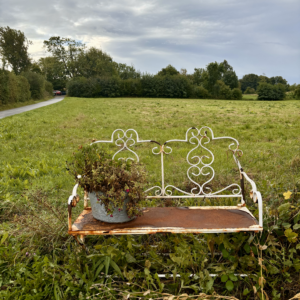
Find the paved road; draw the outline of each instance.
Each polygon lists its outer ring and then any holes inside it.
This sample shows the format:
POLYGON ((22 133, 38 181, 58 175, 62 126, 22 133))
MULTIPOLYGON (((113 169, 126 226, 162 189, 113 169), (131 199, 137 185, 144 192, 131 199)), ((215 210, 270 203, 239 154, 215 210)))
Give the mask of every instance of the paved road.
POLYGON ((59 102, 64 99, 65 96, 56 96, 56 97, 50 100, 38 103, 13 109, 11 109, 4 111, 0 111, 0 119, 17 114, 36 109, 42 107, 46 106, 59 102))

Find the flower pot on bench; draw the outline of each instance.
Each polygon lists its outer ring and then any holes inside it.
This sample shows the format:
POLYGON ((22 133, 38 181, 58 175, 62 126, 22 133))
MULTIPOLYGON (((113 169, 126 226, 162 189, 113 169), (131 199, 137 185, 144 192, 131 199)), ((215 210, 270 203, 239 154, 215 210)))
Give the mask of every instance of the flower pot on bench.
POLYGON ((121 208, 115 207, 113 210, 107 211, 104 204, 102 204, 100 199, 99 197, 99 193, 93 192, 89 192, 91 193, 88 193, 91 205, 93 217, 98 220, 109 223, 122 223, 130 221, 136 218, 134 217, 128 217, 126 209, 126 206, 129 201, 127 194, 126 196, 123 205, 121 208))

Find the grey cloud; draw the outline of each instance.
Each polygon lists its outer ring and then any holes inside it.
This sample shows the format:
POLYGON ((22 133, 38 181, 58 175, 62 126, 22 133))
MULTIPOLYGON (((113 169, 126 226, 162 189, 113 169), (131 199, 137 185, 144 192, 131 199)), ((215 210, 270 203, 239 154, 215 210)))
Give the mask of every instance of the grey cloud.
MULTIPOLYGON (((214 0, 207 1, 201 0, 166 0, 162 1, 154 0, 141 1, 137 0, 88 0, 84 1, 74 0, 55 0, 51 2, 41 0, 12 0, 8 1, 0 0, 0 26, 8 26, 24 31, 27 37, 34 40, 42 40, 57 35, 85 41, 88 45, 96 45, 111 55, 116 61, 129 63, 133 63, 137 69, 146 72, 155 73, 168 64, 172 64, 179 69, 185 67, 191 73, 195 67, 203 67, 210 62, 228 60, 240 77, 248 73, 265 74, 269 76, 281 75, 291 83, 300 83, 300 41, 298 33, 300 26, 299 16, 300 4, 298 0, 255 0, 249 1, 227 0, 220 1, 214 0)), ((35 49, 34 57, 43 53, 42 49, 35 49)))

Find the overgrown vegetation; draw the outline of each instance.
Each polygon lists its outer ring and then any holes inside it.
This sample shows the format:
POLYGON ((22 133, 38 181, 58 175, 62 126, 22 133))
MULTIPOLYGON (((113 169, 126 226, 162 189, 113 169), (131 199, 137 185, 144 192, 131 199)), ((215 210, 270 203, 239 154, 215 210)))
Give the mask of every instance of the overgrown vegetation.
POLYGON ((280 84, 274 85, 264 82, 260 82, 258 87, 257 90, 258 96, 258 100, 283 100, 285 97, 285 92, 286 90, 284 85, 280 84))
POLYGON ((127 217, 132 218, 142 215, 143 200, 145 199, 145 194, 146 172, 144 167, 137 162, 130 160, 112 160, 109 154, 95 145, 91 145, 80 146, 70 159, 67 164, 70 173, 84 190, 91 193, 96 192, 98 203, 104 205, 107 215, 113 216, 115 211, 117 212, 126 209, 127 217))
POLYGON ((45 99, 52 97, 53 92, 53 88, 51 83, 45 80, 43 76, 36 73, 30 71, 24 72, 20 75, 15 75, 14 72, 10 72, 5 70, 0 70, 0 106, 4 106, 11 105, 17 103, 26 103, 32 99, 36 100, 45 99))
MULTIPOLYGON (((269 299, 289 299, 299 292, 300 251, 299 246, 300 177, 299 138, 299 101, 287 100, 283 102, 173 99, 139 99, 139 106, 134 98, 94 99, 66 98, 63 102, 2 120, 0 130, 2 144, 0 168, 0 211, 1 215, 0 240, 0 299, 94 299, 119 299, 125 297, 159 298, 162 294, 177 295, 221 294, 224 299, 234 296, 238 299, 262 299, 262 286, 269 299), (162 143, 167 140, 184 137, 187 127, 206 125, 212 128, 216 136, 232 136, 240 142, 240 148, 245 154, 239 159, 245 171, 254 179, 262 193, 264 206, 264 231, 262 235, 248 233, 197 235, 179 235, 163 234, 139 236, 124 236, 86 237, 89 252, 88 256, 67 233, 67 201, 75 182, 67 173, 65 162, 80 145, 89 143, 94 139, 110 140, 113 130, 117 128, 136 128, 141 139, 153 139, 162 143), (247 274, 246 278, 238 274, 247 274)), ((214 152, 216 176, 210 187, 216 189, 233 182, 239 182, 238 172, 228 150, 228 144, 220 141, 206 146, 214 152)), ((179 143, 165 159, 165 182, 184 188, 188 188, 184 158, 190 149, 188 144, 179 143)), ((160 176, 157 159, 146 146, 137 145, 136 149, 141 159, 148 167, 150 185, 159 184, 160 176)), ((232 199, 222 199, 218 202, 182 200, 178 205, 235 205, 232 199)), ((83 191, 79 190, 81 200, 73 212, 74 219, 83 208, 83 191)), ((257 218, 257 207, 247 195, 247 206, 257 218)), ((163 205, 155 201, 146 201, 145 206, 163 205)), ((119 147, 107 147, 111 151, 119 150, 119 147)), ((245 192, 249 195, 250 189, 248 185, 245 192)))

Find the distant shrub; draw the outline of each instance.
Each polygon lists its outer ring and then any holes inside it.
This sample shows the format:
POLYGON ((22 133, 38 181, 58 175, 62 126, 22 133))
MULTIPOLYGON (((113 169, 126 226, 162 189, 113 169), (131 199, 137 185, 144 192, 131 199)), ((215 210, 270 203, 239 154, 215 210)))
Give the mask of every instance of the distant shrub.
POLYGON ((84 97, 88 98, 97 97, 117 97, 121 96, 120 84, 121 80, 117 77, 101 77, 87 78, 82 77, 80 78, 76 78, 68 82, 67 87, 68 91, 68 95, 74 97, 84 97))
POLYGON ((94 97, 100 96, 101 97, 117 97, 121 96, 121 92, 120 87, 121 80, 120 78, 116 76, 111 76, 113 77, 99 77, 91 79, 91 82, 95 85, 97 85, 93 88, 95 88, 96 93, 94 93, 94 97))
POLYGON ((202 86, 197 86, 193 85, 191 80, 186 76, 180 74, 178 75, 164 75, 166 76, 145 74, 142 78, 128 79, 123 80, 116 76, 108 77, 99 77, 87 78, 81 77, 75 78, 68 82, 67 87, 69 96, 74 97, 84 97, 88 98, 97 97, 118 97, 122 96, 129 97, 171 98, 189 98, 208 99, 212 98, 227 99, 242 99, 242 95, 240 89, 236 88, 232 90, 223 81, 218 80, 214 87, 214 97, 209 93, 207 89, 202 86))
POLYGON ((234 88, 233 90, 232 88, 231 95, 231 99, 236 100, 242 100, 242 91, 238 88, 234 88))
POLYGON ((43 76, 40 74, 35 73, 31 71, 26 71, 28 72, 22 72, 22 74, 21 75, 25 77, 28 81, 30 85, 30 87, 31 95, 32 99, 43 99, 44 97, 45 84, 45 80, 43 76))
POLYGON ((141 80, 139 79, 125 79, 120 82, 120 92, 122 96, 131 97, 138 97, 142 95, 142 89, 141 80))
POLYGON ((195 86, 194 89, 193 94, 193 98, 202 99, 207 99, 211 98, 211 97, 208 91, 204 87, 200 86, 195 86))
POLYGON ((231 90, 229 86, 225 85, 225 83, 223 81, 219 80, 217 80, 213 87, 214 94, 215 98, 222 99, 231 99, 231 90))
POLYGON ((247 87, 244 93, 245 94, 255 94, 256 92, 254 88, 248 87, 247 87))
POLYGON ((294 99, 300 100, 300 85, 298 85, 294 90, 294 99))
POLYGON ((53 93, 53 86, 51 82, 45 80, 45 92, 46 92, 50 95, 54 94, 53 93))
POLYGON ((180 75, 170 75, 162 76, 158 75, 154 76, 150 75, 144 75, 141 80, 142 91, 142 95, 146 97, 151 97, 174 98, 189 98, 192 94, 192 84, 186 76, 180 75))
POLYGON ((264 82, 260 82, 258 88, 257 87, 258 100, 283 100, 285 97, 285 91, 286 89, 284 85, 279 83, 280 84, 274 85, 264 82))
POLYGON ((72 97, 92 97, 91 94, 91 92, 88 86, 87 79, 83 77, 79 77, 81 78, 76 78, 72 80, 70 80, 67 84, 68 95, 72 97))
POLYGON ((8 86, 9 77, 8 74, 9 73, 8 71, 0 70, 0 103, 3 105, 7 104, 9 91, 8 86))
POLYGON ((0 104, 5 105, 10 103, 23 102, 30 100, 30 86, 26 78, 22 76, 18 75, 15 75, 14 72, 10 72, 5 70, 0 70, 0 104))
MULTIPOLYGON (((20 75, 15 77, 17 77, 17 81, 18 87, 17 85, 18 91, 17 102, 24 102, 29 101, 31 97, 30 86, 30 85, 27 79, 23 76, 20 75)), ((51 92, 52 94, 52 89, 51 92)))

